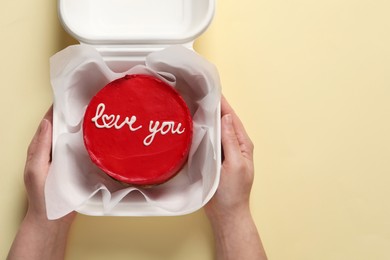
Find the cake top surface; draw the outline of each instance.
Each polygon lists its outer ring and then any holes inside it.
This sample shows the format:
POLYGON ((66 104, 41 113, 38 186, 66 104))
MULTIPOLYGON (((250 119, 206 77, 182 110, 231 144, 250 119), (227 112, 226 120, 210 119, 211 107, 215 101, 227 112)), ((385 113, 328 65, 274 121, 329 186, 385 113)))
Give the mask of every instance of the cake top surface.
POLYGON ((171 86, 159 79, 152 76, 136 74, 123 77, 109 83, 96 94, 89 103, 84 116, 83 129, 84 143, 92 161, 107 174, 113 178, 122 182, 137 185, 154 185, 163 183, 176 175, 186 161, 192 141, 192 120, 189 109, 180 94, 171 86))

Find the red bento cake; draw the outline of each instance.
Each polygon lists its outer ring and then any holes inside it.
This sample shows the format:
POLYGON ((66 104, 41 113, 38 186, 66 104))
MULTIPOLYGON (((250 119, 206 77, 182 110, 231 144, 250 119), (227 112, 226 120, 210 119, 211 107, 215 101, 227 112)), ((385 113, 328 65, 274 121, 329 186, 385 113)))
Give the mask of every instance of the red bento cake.
POLYGON ((129 184, 145 186, 156 185, 166 182, 177 174, 186 162, 192 141, 193 127, 191 115, 186 103, 177 91, 172 87, 158 78, 147 75, 136 74, 123 77, 109 83, 96 94, 89 103, 84 116, 83 129, 84 144, 92 161, 107 174, 118 181, 129 184))

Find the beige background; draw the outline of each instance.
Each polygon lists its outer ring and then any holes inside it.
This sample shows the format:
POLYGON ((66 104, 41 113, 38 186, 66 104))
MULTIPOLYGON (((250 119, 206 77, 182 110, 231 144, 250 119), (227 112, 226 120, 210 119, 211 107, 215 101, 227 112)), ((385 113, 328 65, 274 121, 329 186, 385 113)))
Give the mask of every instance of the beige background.
MULTIPOLYGON (((197 41, 196 49, 218 67, 223 85, 223 92, 238 112, 255 144, 256 177, 252 194, 252 210, 270 259, 309 260, 333 259, 380 260, 390 259, 390 173, 390 35, 389 0, 327 0, 267 1, 252 0, 242 1, 220 0, 212 27, 197 41)), ((74 42, 62 29, 57 19, 55 0, 13 1, 1 1, 0 16, 0 73, 2 79, 0 101, 0 258, 4 259, 24 213, 26 205, 22 174, 26 149, 41 117, 51 103, 48 60, 51 55, 74 42)), ((187 216, 162 218, 114 218, 78 216, 71 232, 67 259, 213 259, 212 233, 204 213, 200 211, 187 216)))

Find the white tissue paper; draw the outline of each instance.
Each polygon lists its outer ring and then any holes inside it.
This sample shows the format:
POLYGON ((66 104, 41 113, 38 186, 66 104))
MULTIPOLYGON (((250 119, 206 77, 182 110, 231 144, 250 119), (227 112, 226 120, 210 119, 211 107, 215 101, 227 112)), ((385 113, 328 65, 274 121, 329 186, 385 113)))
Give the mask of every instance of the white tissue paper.
POLYGON ((137 65, 122 73, 113 72, 106 64, 96 49, 82 44, 69 47, 54 55, 50 60, 51 72, 51 80, 54 96, 52 162, 45 186, 45 195, 48 219, 57 219, 75 210, 86 215, 129 216, 168 216, 188 214, 204 206, 216 191, 219 182, 221 153, 220 146, 220 85, 218 73, 214 66, 193 51, 181 46, 174 46, 149 54, 143 64, 137 65), (147 188, 127 186, 113 180, 92 163, 84 146, 82 128, 84 112, 92 97, 108 83, 127 74, 148 74, 159 78, 176 88, 186 102, 193 117, 194 134, 187 164, 183 168, 174 178, 163 184, 147 188))

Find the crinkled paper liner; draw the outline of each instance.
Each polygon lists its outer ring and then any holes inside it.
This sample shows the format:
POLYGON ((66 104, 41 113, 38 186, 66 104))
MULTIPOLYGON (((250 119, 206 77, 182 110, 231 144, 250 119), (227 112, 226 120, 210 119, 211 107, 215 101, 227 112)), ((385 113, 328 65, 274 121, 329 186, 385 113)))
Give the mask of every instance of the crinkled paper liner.
POLYGON ((221 153, 220 148, 220 83, 218 73, 214 66, 194 52, 182 46, 174 46, 149 54, 143 64, 137 65, 122 73, 113 72, 94 48, 83 45, 69 46, 51 58, 51 81, 54 94, 53 133, 53 146, 52 161, 45 187, 45 195, 48 219, 57 219, 75 210, 81 213, 90 215, 131 216, 159 216, 180 215, 190 213, 204 206, 215 192, 219 182, 221 153), (127 74, 148 74, 159 78, 176 88, 185 100, 193 116, 194 134, 188 161, 179 174, 164 184, 148 188, 125 186, 111 179, 92 163, 83 144, 82 125, 85 109, 93 96, 108 83, 127 74))

